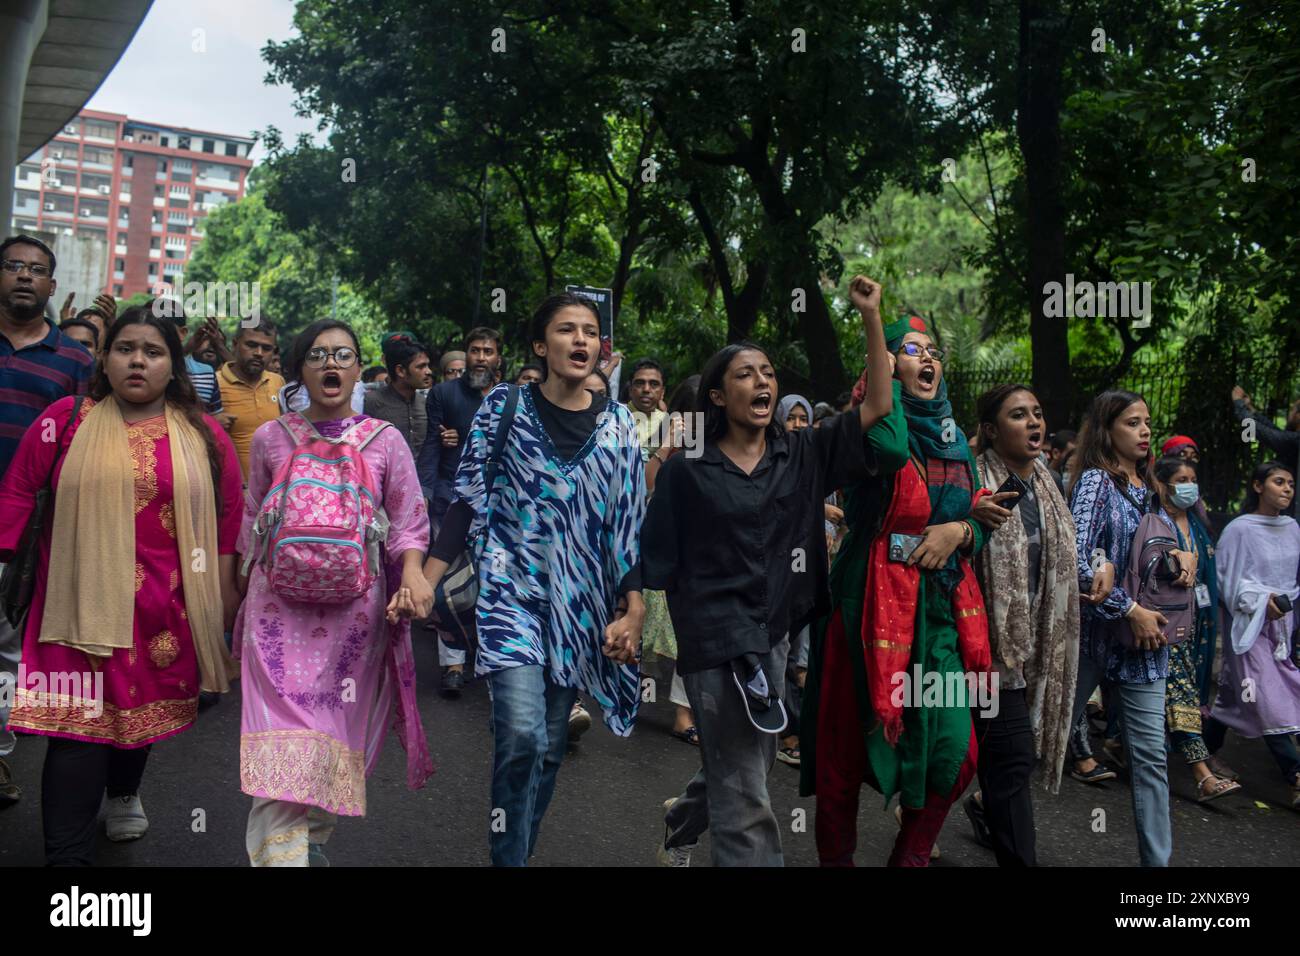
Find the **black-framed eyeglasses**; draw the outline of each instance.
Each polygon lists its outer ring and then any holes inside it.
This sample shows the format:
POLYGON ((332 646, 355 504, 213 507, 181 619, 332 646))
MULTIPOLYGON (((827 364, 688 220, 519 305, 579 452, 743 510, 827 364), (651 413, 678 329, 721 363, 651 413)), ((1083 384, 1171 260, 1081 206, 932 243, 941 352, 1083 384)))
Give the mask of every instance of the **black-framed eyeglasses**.
POLYGON ((934 346, 923 346, 915 342, 906 342, 898 350, 898 354, 905 354, 911 357, 919 357, 924 353, 928 353, 931 358, 936 361, 942 361, 946 354, 946 350, 942 348, 934 346))
POLYGON ((0 264, 4 271, 11 274, 19 274, 25 270, 34 278, 48 278, 52 274, 49 266, 16 260, 6 260, 0 264))
POLYGON ((350 347, 340 347, 333 350, 329 350, 322 347, 315 347, 308 351, 305 360, 306 367, 313 369, 323 368, 329 358, 333 358, 339 368, 348 368, 356 364, 359 357, 357 351, 350 347))

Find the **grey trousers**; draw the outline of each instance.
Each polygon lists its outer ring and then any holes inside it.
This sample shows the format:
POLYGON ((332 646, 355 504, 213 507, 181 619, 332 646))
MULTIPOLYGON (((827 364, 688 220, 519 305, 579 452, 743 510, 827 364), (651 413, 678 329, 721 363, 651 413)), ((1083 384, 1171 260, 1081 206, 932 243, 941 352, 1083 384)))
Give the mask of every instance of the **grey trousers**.
MULTIPOLYGON (((713 866, 783 866, 780 829, 769 800, 767 776, 775 761, 778 735, 763 733, 752 726, 729 666, 722 666, 682 676, 699 731, 702 767, 664 817, 668 832, 665 847, 683 847, 695 844, 706 829, 710 833, 713 866)), ((783 696, 789 641, 787 636, 763 658, 763 667, 776 697, 783 696)))

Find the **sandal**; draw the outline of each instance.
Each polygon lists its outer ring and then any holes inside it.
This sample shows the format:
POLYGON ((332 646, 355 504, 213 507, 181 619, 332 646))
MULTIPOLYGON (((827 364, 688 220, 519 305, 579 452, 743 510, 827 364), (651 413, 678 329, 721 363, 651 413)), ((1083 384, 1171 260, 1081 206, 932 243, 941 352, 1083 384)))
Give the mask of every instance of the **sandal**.
POLYGON ((1198 780, 1196 787, 1198 795, 1197 799, 1198 803, 1206 803, 1241 789, 1240 785, 1234 781, 1226 778, 1221 778, 1212 773, 1198 780), (1214 781, 1214 785, 1207 790, 1206 785, 1210 781, 1214 781))
POLYGON ((795 767, 800 767, 800 750, 796 747, 781 747, 778 751, 776 756, 778 760, 795 767))
POLYGON ((682 731, 675 730, 671 732, 672 736, 693 746, 699 747, 699 733, 697 727, 693 725, 682 731))

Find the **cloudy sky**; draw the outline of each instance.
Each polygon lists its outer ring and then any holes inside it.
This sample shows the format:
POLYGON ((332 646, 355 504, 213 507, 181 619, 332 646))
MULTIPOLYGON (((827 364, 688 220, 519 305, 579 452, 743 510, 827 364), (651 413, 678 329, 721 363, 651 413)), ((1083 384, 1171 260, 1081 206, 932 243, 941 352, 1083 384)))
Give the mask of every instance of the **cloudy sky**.
MULTIPOLYGON (((247 136, 274 124, 290 141, 300 132, 314 133, 312 122, 294 115, 291 88, 264 84, 267 68, 259 53, 267 40, 283 40, 292 35, 292 0, 156 0, 137 33, 112 72, 87 104, 88 108, 127 114, 134 119, 247 136), (196 30, 202 30, 203 52, 195 52, 196 30)), ((251 155, 257 161, 265 155, 259 145, 251 155)))

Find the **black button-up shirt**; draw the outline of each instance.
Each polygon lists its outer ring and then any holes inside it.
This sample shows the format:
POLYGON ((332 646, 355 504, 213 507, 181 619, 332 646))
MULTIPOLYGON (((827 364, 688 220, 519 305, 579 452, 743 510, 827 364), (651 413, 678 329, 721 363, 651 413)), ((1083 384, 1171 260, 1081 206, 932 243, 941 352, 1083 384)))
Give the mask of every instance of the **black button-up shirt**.
POLYGON ((409 402, 389 382, 380 386, 368 388, 365 394, 364 403, 364 414, 390 422, 408 443, 414 457, 418 459, 426 438, 427 426, 426 397, 421 391, 415 392, 409 402))
POLYGON ((747 653, 761 654, 829 608, 828 561, 823 524, 825 494, 876 473, 876 463, 861 428, 858 410, 825 420, 819 429, 805 428, 768 441, 764 456, 748 476, 709 441, 695 460, 679 452, 662 465, 641 534, 644 586, 665 589, 678 646, 677 668, 685 674, 718 666, 747 653))

